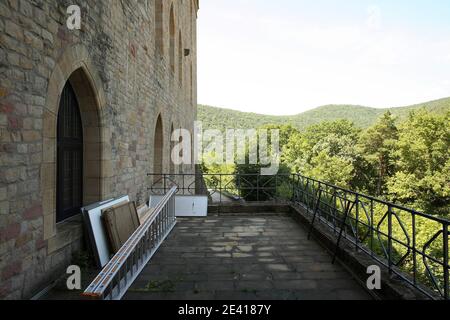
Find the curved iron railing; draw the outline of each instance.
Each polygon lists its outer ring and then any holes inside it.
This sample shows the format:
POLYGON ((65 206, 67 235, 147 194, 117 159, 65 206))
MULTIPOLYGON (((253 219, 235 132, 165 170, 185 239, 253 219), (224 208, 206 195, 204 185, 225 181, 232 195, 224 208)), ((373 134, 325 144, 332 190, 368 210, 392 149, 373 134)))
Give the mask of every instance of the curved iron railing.
POLYGON ((304 206, 309 212, 312 208, 311 201, 317 200, 317 193, 320 189, 326 195, 320 202, 319 215, 322 222, 330 227, 336 232, 341 226, 344 204, 351 201, 353 204, 349 220, 345 227, 344 237, 359 250, 365 253, 378 262, 388 268, 390 273, 407 282, 432 299, 437 297, 427 289, 432 289, 438 296, 449 300, 449 240, 448 233, 450 221, 365 195, 299 175, 293 175, 293 181, 295 192, 293 202, 304 206), (433 245, 433 252, 428 251, 433 245), (426 235, 431 232, 432 237, 426 235))
POLYGON ((206 174, 200 175, 184 174, 180 175, 160 174, 151 175, 153 183, 150 189, 152 193, 163 194, 175 184, 178 188, 178 194, 194 196, 197 184, 205 180, 211 201, 220 204, 231 201, 287 201, 302 208, 336 234, 342 233, 342 237, 356 249, 370 256, 373 260, 387 268, 391 274, 408 283, 430 298, 450 299, 449 276, 449 229, 450 221, 442 218, 416 211, 394 203, 389 202, 297 174, 266 176, 254 174, 206 174), (348 220, 343 218, 348 212, 348 220))

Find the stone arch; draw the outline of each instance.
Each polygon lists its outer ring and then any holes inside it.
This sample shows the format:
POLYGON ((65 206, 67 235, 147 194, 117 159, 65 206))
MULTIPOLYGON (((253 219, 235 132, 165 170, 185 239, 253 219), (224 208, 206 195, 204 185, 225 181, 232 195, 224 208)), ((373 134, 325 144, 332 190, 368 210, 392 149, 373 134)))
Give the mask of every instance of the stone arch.
MULTIPOLYGON (((184 165, 182 162, 179 166, 178 164, 178 174, 183 174, 185 173, 184 169, 184 165)), ((178 144, 182 144, 183 142, 183 137, 180 135, 178 138, 178 144)), ((179 156, 182 157, 184 156, 184 150, 183 148, 180 152, 179 156)), ((180 129, 185 129, 185 125, 184 128, 183 128, 181 123, 180 121, 179 129, 182 130, 180 129)))
POLYGON ((153 156, 153 174, 163 174, 164 166, 163 167, 164 151, 164 129, 162 115, 160 114, 157 118, 155 125, 154 133, 153 148, 154 151, 153 156))
POLYGON ((57 135, 57 120, 61 95, 67 82, 71 84, 77 98, 81 115, 84 140, 83 149, 84 153, 83 166, 83 205, 102 199, 103 188, 102 184, 105 174, 103 170, 103 146, 102 141, 109 141, 101 125, 101 114, 106 104, 105 95, 102 87, 102 83, 89 57, 88 49, 81 45, 76 45, 65 50, 57 63, 49 81, 46 104, 43 117, 43 161, 41 167, 41 185, 44 216, 44 239, 48 240, 56 236, 56 215, 57 135))
POLYGON ((174 149, 175 145, 176 142, 172 140, 174 132, 176 129, 174 122, 172 122, 170 130, 169 141, 170 148, 169 152, 170 170, 170 174, 175 174, 175 166, 174 162, 172 158, 172 153, 174 149))
POLYGON ((182 34, 181 30, 179 30, 178 37, 178 72, 179 82, 180 86, 183 86, 183 43, 182 34))
POLYGON ((169 27, 169 38, 170 36, 169 43, 169 53, 170 69, 173 74, 175 73, 175 36, 176 29, 175 20, 174 7, 172 3, 170 8, 169 27))
POLYGON ((162 57, 164 54, 164 36, 163 38, 164 30, 164 20, 163 16, 164 16, 163 0, 155 0, 155 21, 156 43, 156 52, 162 57))

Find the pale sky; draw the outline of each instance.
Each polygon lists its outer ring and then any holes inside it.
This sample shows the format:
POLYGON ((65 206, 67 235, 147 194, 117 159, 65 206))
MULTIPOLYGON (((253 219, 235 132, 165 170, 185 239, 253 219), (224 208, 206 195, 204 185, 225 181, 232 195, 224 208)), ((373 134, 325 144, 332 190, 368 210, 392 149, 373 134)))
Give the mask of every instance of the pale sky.
POLYGON ((204 0, 200 2, 198 26, 198 103, 258 113, 284 115, 296 114, 321 105, 330 104, 356 104, 377 107, 391 107, 413 104, 450 96, 450 0, 382 0, 376 1, 356 0, 204 0))

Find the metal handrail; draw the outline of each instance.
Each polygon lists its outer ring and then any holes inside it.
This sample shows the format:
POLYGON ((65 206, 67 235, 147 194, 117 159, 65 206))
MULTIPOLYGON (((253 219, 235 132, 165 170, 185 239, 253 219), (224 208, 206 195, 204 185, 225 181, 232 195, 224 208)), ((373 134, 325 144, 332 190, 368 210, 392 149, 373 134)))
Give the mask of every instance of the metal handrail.
POLYGON ((111 300, 120 300, 143 269, 145 267, 174 227, 176 223, 175 210, 175 196, 177 192, 177 187, 173 186, 170 190, 163 198, 154 210, 153 216, 146 221, 139 227, 114 256, 88 287, 82 295, 96 299, 111 300))

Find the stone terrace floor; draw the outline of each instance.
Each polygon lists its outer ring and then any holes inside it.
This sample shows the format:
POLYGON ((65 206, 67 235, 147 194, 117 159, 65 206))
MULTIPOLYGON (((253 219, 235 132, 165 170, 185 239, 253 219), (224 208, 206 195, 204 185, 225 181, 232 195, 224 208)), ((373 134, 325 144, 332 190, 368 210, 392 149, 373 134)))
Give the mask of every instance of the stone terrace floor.
POLYGON ((307 241, 307 231, 289 216, 269 215, 256 216, 228 216, 180 219, 176 227, 155 256, 129 290, 124 299, 139 300, 183 299, 198 300, 254 300, 258 299, 275 300, 333 300, 337 299, 352 300, 360 300, 371 299, 370 295, 339 265, 331 265, 331 255, 314 241, 307 241))

